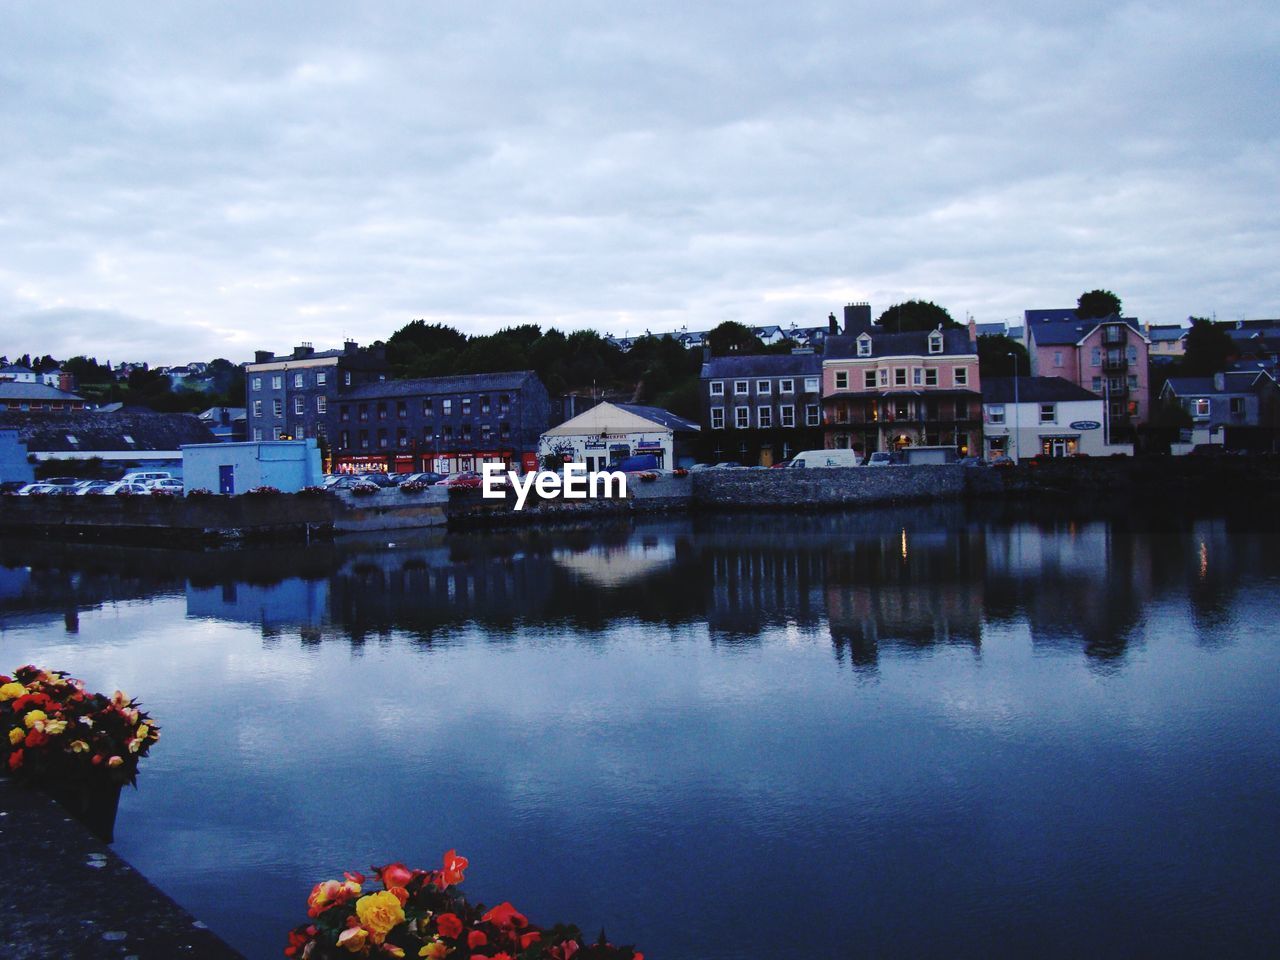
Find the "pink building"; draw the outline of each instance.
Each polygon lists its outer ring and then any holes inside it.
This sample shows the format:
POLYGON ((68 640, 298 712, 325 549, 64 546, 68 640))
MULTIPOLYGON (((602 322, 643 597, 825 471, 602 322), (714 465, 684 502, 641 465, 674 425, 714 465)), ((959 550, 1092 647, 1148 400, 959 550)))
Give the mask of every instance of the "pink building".
POLYGON ((1148 359, 1150 342, 1135 319, 1116 316, 1100 319, 1079 320, 1074 310, 1026 310, 1026 341, 1033 376, 1061 377, 1105 399, 1111 435, 1118 439, 1129 435, 1133 428, 1148 422, 1151 413, 1148 359))

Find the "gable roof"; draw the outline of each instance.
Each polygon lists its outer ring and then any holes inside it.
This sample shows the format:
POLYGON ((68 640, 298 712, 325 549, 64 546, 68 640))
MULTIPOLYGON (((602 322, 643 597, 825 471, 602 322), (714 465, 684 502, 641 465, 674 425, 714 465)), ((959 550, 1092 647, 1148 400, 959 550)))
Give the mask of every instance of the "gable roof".
POLYGON ((1147 336, 1153 342, 1174 342, 1186 338, 1189 328, 1174 323, 1173 325, 1150 325, 1147 329, 1147 336))
POLYGON ((336 398, 336 402, 355 400, 380 399, 411 396, 468 393, 521 389, 531 380, 538 380, 533 370, 458 375, 428 378, 395 379, 365 384, 344 392, 336 398))
POLYGON ((54 417, 9 411, 0 412, 0 427, 15 427, 31 453, 58 452, 153 451, 177 451, 183 444, 216 442, 216 438, 196 416, 189 414, 150 413, 142 414, 104 414, 97 412, 76 412, 54 417))
POLYGON ((674 431, 700 431, 700 425, 670 412, 664 409, 646 405, 626 404, 616 404, 617 408, 641 417, 652 422, 657 423, 674 431))
MULTIPOLYGON (((1016 395, 1018 403, 1039 402, 1103 401, 1101 397, 1063 378, 1057 377, 1018 377, 1016 384, 1016 395)), ((1015 378, 982 378, 982 403, 1013 403, 1015 399, 1015 378)))
POLYGON ((1122 323, 1131 328, 1146 340, 1147 338, 1136 319, 1113 316, 1105 318, 1094 318, 1086 320, 1070 319, 1045 319, 1034 323, 1028 322, 1027 330, 1029 339, 1034 339, 1035 343, 1042 346, 1057 345, 1074 345, 1079 343, 1100 325, 1112 323, 1122 323))
POLYGON ((721 379, 761 377, 816 376, 821 374, 821 357, 810 353, 805 354, 735 355, 712 357, 702 365, 700 377, 704 379, 721 379))
POLYGON ((1252 393, 1260 378, 1270 376, 1264 371, 1229 371, 1216 376, 1202 377, 1174 377, 1167 380, 1161 392, 1167 391, 1177 396, 1241 394, 1252 393), (1221 386, 1218 385, 1221 376, 1221 386))
POLYGON ((698 425, 660 408, 628 404, 615 404, 606 401, 544 432, 543 436, 572 436, 593 435, 601 433, 622 433, 653 432, 656 428, 680 432, 693 432, 701 429, 698 425))
POLYGON ((39 381, 32 382, 0 381, 0 400, 7 401, 56 401, 72 403, 85 403, 84 398, 72 393, 64 391, 39 381))
MULTIPOLYGON (((930 356, 928 345, 929 335, 937 331, 912 331, 899 333, 879 332, 874 328, 865 334, 871 338, 871 358, 902 356, 930 356)), ((943 330, 943 352, 933 356, 976 356, 976 344, 969 339, 968 330, 964 328, 943 330)), ((828 336, 825 341, 824 360, 868 359, 857 355, 857 339, 864 334, 853 335, 828 336)))

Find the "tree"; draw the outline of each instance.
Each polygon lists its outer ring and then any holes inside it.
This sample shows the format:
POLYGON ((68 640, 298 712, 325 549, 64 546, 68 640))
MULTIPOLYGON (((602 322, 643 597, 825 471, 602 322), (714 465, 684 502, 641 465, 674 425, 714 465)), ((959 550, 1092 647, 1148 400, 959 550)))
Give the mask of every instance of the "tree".
POLYGON ((707 341, 713 356, 723 356, 733 354, 749 355, 763 353, 764 345, 751 329, 735 321, 724 321, 707 333, 707 341))
POLYGON ((930 301, 911 300, 890 307, 884 311, 876 321, 876 326, 887 332, 902 332, 932 330, 938 328, 940 324, 943 329, 957 328, 962 326, 954 320, 946 309, 930 301))
POLYGON ((994 377, 1028 376, 1030 372, 1028 351, 1019 342, 1003 334, 980 336, 977 341, 980 377, 984 379, 994 377), (1016 355, 1011 358, 1010 353, 1016 355))
POLYGON ((1081 295, 1078 300, 1077 315, 1078 319, 1099 319, 1121 315, 1122 306, 1121 299, 1109 290, 1095 289, 1081 295))
POLYGON ((1226 370, 1235 351, 1235 345, 1224 327, 1203 318, 1190 318, 1192 322, 1187 335, 1185 355, 1180 364, 1180 373, 1187 376, 1207 376, 1226 370))

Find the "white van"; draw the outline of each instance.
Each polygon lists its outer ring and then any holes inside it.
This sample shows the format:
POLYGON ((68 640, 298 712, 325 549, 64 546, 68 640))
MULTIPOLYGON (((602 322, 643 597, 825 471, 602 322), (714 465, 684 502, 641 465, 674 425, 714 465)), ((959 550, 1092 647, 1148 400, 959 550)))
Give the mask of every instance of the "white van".
POLYGON ((791 468, 821 468, 852 467, 861 466, 861 457, 858 452, 852 449, 824 449, 804 451, 795 456, 790 464, 791 468))
POLYGON ((156 471, 137 471, 128 473, 121 478, 121 482, 145 482, 150 481, 172 479, 172 475, 168 472, 156 471))

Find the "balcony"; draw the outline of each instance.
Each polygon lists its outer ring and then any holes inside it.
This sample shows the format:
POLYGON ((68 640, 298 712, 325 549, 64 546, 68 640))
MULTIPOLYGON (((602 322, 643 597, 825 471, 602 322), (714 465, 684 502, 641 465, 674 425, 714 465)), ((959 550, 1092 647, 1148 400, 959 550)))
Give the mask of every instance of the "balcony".
POLYGON ((1107 372, 1122 372, 1127 370, 1129 365, 1129 361, 1124 353, 1116 353, 1108 352, 1103 359, 1103 369, 1107 372))

